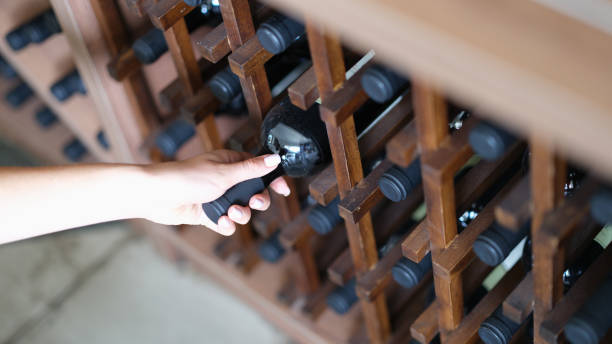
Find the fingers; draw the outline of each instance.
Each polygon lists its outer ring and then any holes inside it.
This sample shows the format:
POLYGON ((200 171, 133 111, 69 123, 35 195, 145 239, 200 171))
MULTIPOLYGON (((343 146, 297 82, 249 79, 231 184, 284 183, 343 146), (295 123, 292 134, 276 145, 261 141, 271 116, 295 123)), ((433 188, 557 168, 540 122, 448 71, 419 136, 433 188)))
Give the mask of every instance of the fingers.
POLYGON ((208 227, 222 235, 229 236, 233 234, 235 232, 236 228, 235 224, 230 220, 228 216, 224 215, 225 216, 220 217, 216 226, 208 227))
POLYGON ((229 219, 237 223, 241 224, 245 224, 249 221, 251 216, 251 212, 250 208, 236 205, 233 205, 229 208, 228 213, 229 219))
POLYGON ((271 154, 269 155, 264 155, 229 164, 224 165, 223 170, 224 168, 223 174, 228 185, 233 185, 246 180, 266 175, 275 169, 281 161, 280 156, 276 154, 271 154))
POLYGON ((259 194, 252 196, 249 202, 249 206, 253 209, 263 211, 268 209, 270 205, 270 196, 268 190, 263 190, 265 191, 260 194, 259 194))
POLYGON ((279 177, 270 183, 270 186, 275 192, 280 194, 286 197, 290 195, 290 189, 287 183, 283 177, 279 177))

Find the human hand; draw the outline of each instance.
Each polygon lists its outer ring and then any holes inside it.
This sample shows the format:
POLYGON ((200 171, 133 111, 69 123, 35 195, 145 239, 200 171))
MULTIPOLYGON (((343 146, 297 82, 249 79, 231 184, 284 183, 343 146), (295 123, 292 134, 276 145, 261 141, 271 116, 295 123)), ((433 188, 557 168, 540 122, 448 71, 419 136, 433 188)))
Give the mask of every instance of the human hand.
MULTIPOLYGON (((280 162, 280 157, 275 154, 253 157, 248 153, 225 150, 216 150, 188 160, 151 165, 146 167, 155 183, 155 196, 163 195, 163 199, 155 199, 150 202, 145 202, 146 206, 144 217, 155 222, 171 225, 187 224, 198 225, 203 225, 223 235, 232 235, 236 228, 234 223, 245 224, 251 219, 251 209, 266 210, 270 205, 270 197, 267 190, 251 197, 248 207, 233 205, 229 208, 228 214, 220 217, 217 224, 213 223, 204 213, 201 204, 215 200, 222 195, 232 186, 242 181, 266 175, 277 167, 280 162)), ((274 180, 270 185, 274 191, 285 196, 289 196, 290 190, 285 180, 281 177, 274 180)))

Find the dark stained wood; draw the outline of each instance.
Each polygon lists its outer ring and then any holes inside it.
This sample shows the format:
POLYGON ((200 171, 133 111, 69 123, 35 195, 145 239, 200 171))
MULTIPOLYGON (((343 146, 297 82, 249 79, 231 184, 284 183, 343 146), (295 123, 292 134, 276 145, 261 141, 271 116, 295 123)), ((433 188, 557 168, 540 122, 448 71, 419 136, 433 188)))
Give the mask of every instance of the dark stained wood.
POLYGON ((389 141, 386 146, 387 158, 395 164, 402 167, 407 167, 418 153, 418 141, 415 122, 410 122, 404 127, 391 139, 389 141))
POLYGON ((371 64, 371 62, 367 62, 361 69, 342 85, 343 86, 322 102, 320 109, 322 120, 331 126, 338 127, 350 116, 369 99, 367 95, 363 90, 361 83, 361 77, 363 74, 371 64))
POLYGON ((602 281, 608 277, 612 260, 612 246, 608 246, 606 249, 579 279, 569 291, 559 301, 551 312, 546 314, 542 321, 540 330, 541 338, 547 343, 557 343, 560 335, 566 323, 577 310, 587 301, 589 297, 595 293, 602 281))
POLYGON ((229 65, 232 71, 240 77, 244 78, 248 77, 274 56, 262 47, 256 36, 254 36, 243 45, 233 51, 228 57, 229 65))
POLYGON ((531 218, 533 205, 531 201, 530 175, 526 175, 506 197, 498 206, 495 210, 495 217, 497 222, 506 228, 512 230, 517 230, 531 218))
MULTIPOLYGON (((508 150, 505 156, 495 161, 481 161, 463 176, 456 184, 456 197, 457 208, 461 210, 466 208, 492 186, 508 167, 517 161, 520 157, 524 148, 523 144, 517 144, 508 150)), ((417 263, 430 251, 429 242, 429 235, 425 224, 415 231, 403 244, 403 255, 417 263)))
POLYGON ((179 108, 187 96, 182 81, 178 79, 175 79, 169 84, 160 91, 159 95, 159 99, 161 107, 166 111, 170 112, 175 109, 179 108))
POLYGON ((294 105, 303 110, 307 110, 311 106, 312 106, 319 97, 318 89, 316 83, 316 76, 313 67, 311 67, 296 80, 292 84, 288 89, 288 95, 293 105, 294 105))
POLYGON ((193 51, 188 31, 184 20, 181 18, 172 26, 167 29, 164 34, 176 68, 178 73, 179 79, 182 81, 188 95, 194 95, 202 86, 202 79, 200 74, 200 70, 193 51))
POLYGON ((530 271, 510 294, 503 303, 503 314, 509 319, 516 323, 521 323, 532 313, 534 301, 533 286, 533 275, 530 271))
POLYGON ((450 343, 472 343, 477 342, 478 338, 477 332, 480 325, 488 316, 490 316, 506 297, 522 279, 525 272, 522 264, 516 264, 500 281, 478 304, 465 318, 458 327, 448 334, 446 340, 450 343))
MULTIPOLYGON (((540 227, 546 213, 551 210, 563 199, 563 188, 566 178, 566 166, 564 161, 556 156, 548 144, 534 137, 531 141, 531 157, 530 161, 532 194, 533 200, 532 235, 533 242, 539 241, 540 227)), ((539 248, 533 250, 533 265, 535 301, 534 308, 534 340, 537 344, 542 342, 539 332, 541 322, 562 296, 563 292, 562 274, 564 263, 564 252, 563 247, 552 251, 547 247, 534 246, 539 248)))
POLYGON ((426 344, 430 343, 438 333, 438 319, 439 305, 437 299, 426 308, 412 324, 410 328, 410 333, 413 338, 421 343, 426 344))
MULTIPOLYGON (((316 26, 307 17, 306 26, 311 54, 319 91, 323 104, 333 94, 334 90, 344 82, 345 70, 342 48, 337 38, 321 28, 316 26)), ((356 184, 363 179, 363 170, 361 164, 361 157, 359 152, 353 117, 350 115, 337 127, 330 123, 326 124, 338 185, 338 192, 341 199, 345 197, 356 184)), ((357 224, 347 220, 345 224, 352 259, 357 276, 362 275, 377 263, 378 259, 371 218, 368 213, 357 224)), ((372 301, 361 298, 360 302, 369 338, 372 343, 385 343, 390 336, 390 321, 385 298, 382 294, 372 301)))
MULTIPOLYGON (((376 242, 381 245, 397 230, 409 220, 413 212, 423 201, 417 196, 421 193, 416 192, 417 197, 411 197, 399 202, 386 205, 381 209, 377 209, 376 216, 378 220, 375 226, 375 233, 376 242)), ((353 272, 347 272, 347 268, 353 270, 353 266, 350 262, 351 258, 348 252, 337 258, 335 262, 328 268, 328 274, 331 280, 339 284, 343 284, 348 281, 347 276, 353 277, 353 272)), ((378 265, 365 274, 369 274, 379 266, 378 265)), ((415 230, 414 228, 411 233, 415 230)))
MULTIPOLYGON (((411 119, 411 106, 409 98, 405 98, 399 102, 365 134, 358 140, 358 146, 362 159, 373 159, 380 152, 386 141, 390 139, 401 127, 411 119)), ((309 187, 310 195, 320 204, 325 205, 332 201, 337 195, 337 180, 335 177, 335 172, 332 165, 325 169, 310 183, 309 187)))
MULTIPOLYGON (((229 44, 230 48, 235 51, 255 36, 255 31, 248 0, 227 0, 221 2, 220 5, 229 44)), ((259 66, 252 69, 250 74, 246 77, 240 78, 243 94, 250 115, 257 121, 261 121, 271 106, 272 100, 270 89, 263 63, 259 66)))
POLYGON ((308 232, 313 232, 313 230, 310 226, 308 222, 307 218, 309 211, 313 208, 312 206, 305 209, 292 221, 282 227, 279 238, 280 242, 288 249, 294 248, 297 244, 306 241, 312 234, 308 232))
POLYGON ((168 30, 182 20, 184 16, 194 9, 194 7, 188 6, 181 0, 156 0, 156 2, 147 8, 147 13, 153 24, 158 28, 164 31, 168 30))
POLYGON ((454 274, 462 271, 475 256, 472 246, 477 237, 491 225, 494 221, 494 210, 498 203, 502 200, 504 195, 508 192, 519 178, 516 174, 495 196, 482 210, 478 215, 463 231, 460 235, 456 236, 449 246, 438 255, 433 265, 437 276, 442 276, 449 278, 454 274))
POLYGON ((114 79, 118 81, 122 81, 133 73, 139 70, 142 66, 141 62, 137 59, 132 49, 127 49, 117 55, 108 63, 107 68, 108 72, 114 79))
POLYGON ((231 52, 231 50, 227 36, 225 25, 222 23, 216 27, 210 32, 202 36, 194 36, 194 40, 197 47, 203 57, 212 63, 217 63, 224 57, 231 52))
MULTIPOLYGON (((429 169, 425 162, 432 160, 427 156, 436 153, 448 136, 448 124, 446 106, 444 98, 424 82, 414 80, 413 85, 413 94, 416 123, 422 157, 421 161, 424 193, 427 206, 427 216, 426 220, 431 244, 432 258, 434 263, 439 253, 448 246, 457 234, 454 182, 451 173, 438 173, 433 169, 429 169)), ((456 274, 448 278, 437 277, 434 273, 434 282, 439 309, 438 318, 442 341, 445 342, 446 333, 459 325, 463 316, 463 288, 460 274, 456 274)))

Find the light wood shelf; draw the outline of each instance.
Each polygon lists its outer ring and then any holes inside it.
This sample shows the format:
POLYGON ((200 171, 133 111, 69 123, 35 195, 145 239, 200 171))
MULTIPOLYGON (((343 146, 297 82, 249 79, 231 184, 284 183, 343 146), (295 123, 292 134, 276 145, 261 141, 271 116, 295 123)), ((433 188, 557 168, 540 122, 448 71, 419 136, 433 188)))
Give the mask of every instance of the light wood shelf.
POLYGON ((75 67, 70 48, 66 39, 63 34, 56 34, 40 44, 31 44, 19 51, 15 52, 8 46, 4 37, 9 31, 34 15, 50 7, 49 2, 44 0, 25 0, 21 1, 6 1, 0 2, 0 52, 6 59, 18 72, 22 79, 28 83, 39 97, 50 107, 83 143, 98 160, 107 162, 115 160, 111 151, 104 150, 97 142, 96 135, 102 127, 95 107, 89 97, 77 94, 63 103, 58 102, 50 92, 51 85, 69 72, 75 67))

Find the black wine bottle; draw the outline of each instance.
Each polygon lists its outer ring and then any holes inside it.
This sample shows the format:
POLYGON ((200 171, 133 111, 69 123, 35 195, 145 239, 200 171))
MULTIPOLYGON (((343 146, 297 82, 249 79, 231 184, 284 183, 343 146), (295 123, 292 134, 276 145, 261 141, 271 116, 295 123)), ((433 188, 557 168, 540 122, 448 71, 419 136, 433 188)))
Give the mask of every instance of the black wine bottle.
POLYGON ((508 344, 521 325, 516 323, 504 316, 501 305, 494 312, 493 314, 483 321, 478 330, 478 334, 481 340, 486 344, 508 344))
POLYGON ((87 92, 78 70, 75 69, 69 73, 62 78, 51 86, 51 91, 54 96, 58 101, 63 102, 68 99, 76 93, 79 93, 85 95, 87 92))
POLYGON ((165 156, 170 157, 174 156, 180 147, 196 134, 196 132, 193 124, 184 119, 180 118, 172 122, 157 135, 155 139, 155 144, 165 156))
MULTIPOLYGON (((271 59, 265 64, 265 68, 268 81, 272 88, 279 83, 290 73, 303 63, 309 60, 310 57, 307 51, 301 50, 297 46, 296 49, 292 49, 281 55, 276 56, 271 59)), ((228 66, 209 79, 208 86, 213 94, 222 104, 226 104, 241 100, 244 105, 244 99, 239 77, 234 74, 228 66)))
POLYGON ((42 108, 36 112, 35 117, 37 123, 43 128, 48 128, 52 125, 58 122, 58 119, 54 112, 49 108, 48 107, 44 107, 42 108))
POLYGON ((4 58, 0 56, 0 74, 3 78, 8 79, 12 79, 16 77, 17 77, 17 72, 4 58))
MULTIPOLYGON (((603 249, 600 244, 593 240, 591 240, 588 246, 584 251, 584 254, 569 264, 563 272, 562 280, 566 292, 580 277, 597 258, 603 251, 603 249)), ((531 270, 533 262, 532 241, 529 235, 523 249, 521 260, 527 270, 531 270)))
POLYGON ((473 245, 474 252, 479 259, 489 266, 496 266, 502 263, 504 259, 508 256, 514 247, 529 233, 531 222, 527 221, 518 231, 513 231, 502 226, 496 222, 495 222, 486 230, 478 236, 473 245))
POLYGON ((80 161, 85 155, 87 151, 86 147, 81 143, 81 141, 75 138, 64 146, 63 151, 64 155, 71 161, 76 162, 80 161))
POLYGON ((612 223, 612 188, 607 186, 599 190, 591 197, 590 204, 590 212, 593 217, 598 223, 603 224, 607 224, 612 223))
POLYGON ((14 108, 18 108, 29 99, 33 97, 33 91, 27 83, 21 82, 20 84, 13 88, 5 94, 5 99, 10 106, 14 108))
POLYGON ((609 275, 596 292, 592 295, 570 319, 565 326, 565 335, 569 342, 573 344, 593 344, 600 343, 600 341, 612 326, 612 312, 609 311, 612 306, 612 276, 609 275))
MULTIPOLYGON (((420 159, 416 158, 411 164, 406 167, 402 167, 394 165, 387 170, 381 177, 378 184, 383 195, 388 199, 394 202, 398 202, 407 198, 414 188, 421 184, 422 180, 421 172, 420 159)), ((456 130, 461 127, 463 120, 469 116, 469 111, 459 107, 451 103, 448 107, 449 125, 449 130, 456 130)))
POLYGON ((9 46, 15 51, 21 50, 30 43, 41 43, 51 36, 62 31, 58 21, 52 9, 48 9, 30 20, 14 29, 7 34, 5 38, 9 46))
POLYGON ((266 239, 259 244, 258 249, 258 253, 261 258, 265 261, 271 263, 275 263, 279 261, 285 254, 285 250, 279 240, 280 231, 276 231, 276 232, 266 239))
POLYGON ((501 158, 504 153, 508 150, 517 139, 513 134, 498 126, 484 120, 472 129, 469 134, 469 143, 475 153, 484 159, 492 161, 501 158))
MULTIPOLYGON (((324 123, 319 118, 318 104, 314 104, 308 110, 304 111, 292 105, 289 99, 285 98, 270 110, 262 124, 261 139, 265 146, 259 154, 272 153, 280 154, 281 160, 279 167, 267 175, 260 178, 251 179, 235 185, 215 201, 202 205, 207 216, 216 223, 219 218, 224 215, 232 204, 247 205, 251 196, 264 190, 271 181, 283 175, 287 175, 296 178, 312 175, 323 168, 331 159, 331 153, 324 123)), ((374 105, 380 106, 374 103, 365 103, 354 116, 356 131, 364 130, 380 113, 373 109, 374 105)))
POLYGON ((273 54, 280 54, 286 50, 295 42, 305 35, 305 28, 303 24, 290 17, 279 14, 276 14, 261 24, 256 32, 257 37, 264 49, 273 54))
MULTIPOLYGON (((164 32, 157 28, 152 28, 133 42, 132 47, 134 54, 139 61, 144 64, 150 64, 158 60, 164 53, 168 51, 168 46, 164 36, 164 32)), ((221 20, 219 16, 211 12, 209 13, 204 13, 198 10, 194 10, 185 16, 185 21, 188 31, 191 32, 201 26, 206 24, 213 25, 217 25, 221 20)))
POLYGON ((405 257, 400 258, 393 266, 391 269, 393 279, 401 286, 408 289, 412 288, 418 284, 425 276, 429 272, 432 270, 432 262, 431 255, 429 252, 418 264, 405 257))
POLYGON ((108 142, 105 134, 103 130, 101 130, 97 133, 96 138, 100 146, 105 150, 109 150, 110 148, 110 146, 108 142))
POLYGON ((405 78, 388 67, 380 65, 374 65, 366 70, 362 76, 361 80, 361 84, 366 94, 372 99, 377 102, 382 103, 389 101, 403 92, 409 87, 409 81, 405 78))

